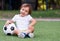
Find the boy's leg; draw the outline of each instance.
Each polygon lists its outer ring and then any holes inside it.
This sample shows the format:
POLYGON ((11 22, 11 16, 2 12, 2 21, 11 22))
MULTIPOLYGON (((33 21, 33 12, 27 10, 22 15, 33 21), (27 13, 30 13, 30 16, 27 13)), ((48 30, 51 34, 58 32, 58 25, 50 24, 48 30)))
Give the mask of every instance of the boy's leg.
POLYGON ((33 38, 34 36, 33 31, 34 33, 34 27, 29 27, 27 30, 21 31, 17 29, 13 32, 19 36, 17 37, 25 38, 26 36, 30 36, 28 37, 33 38))
POLYGON ((33 38, 34 36, 34 32, 33 34, 34 30, 34 27, 29 27, 28 30, 25 31, 26 35, 27 33, 26 37, 33 38))
POLYGON ((23 32, 25 31, 21 31, 18 29, 17 28, 14 32, 14 34, 18 35, 18 37, 23 38, 25 38, 26 34, 26 33, 23 32))
POLYGON ((32 33, 34 32, 34 27, 33 26, 29 27, 25 32, 27 33, 25 34, 32 33))
POLYGON ((17 29, 15 29, 14 32, 14 34, 18 34, 17 35, 21 32, 17 29))

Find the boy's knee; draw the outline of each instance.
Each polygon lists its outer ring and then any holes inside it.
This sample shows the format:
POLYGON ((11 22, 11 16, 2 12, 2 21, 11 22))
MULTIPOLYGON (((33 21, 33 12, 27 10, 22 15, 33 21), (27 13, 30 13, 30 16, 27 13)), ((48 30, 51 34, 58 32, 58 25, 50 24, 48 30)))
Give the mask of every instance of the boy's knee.
POLYGON ((34 32, 34 27, 29 27, 29 30, 31 30, 31 32, 34 32))

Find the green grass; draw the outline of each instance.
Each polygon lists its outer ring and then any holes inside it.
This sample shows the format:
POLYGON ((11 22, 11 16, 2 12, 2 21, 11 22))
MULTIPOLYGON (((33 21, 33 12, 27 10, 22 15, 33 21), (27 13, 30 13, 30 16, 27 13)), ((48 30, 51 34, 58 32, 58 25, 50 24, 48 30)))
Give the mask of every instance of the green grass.
POLYGON ((1 21, 0 19, 0 41, 60 41, 60 21, 55 22, 57 21, 48 21, 50 22, 46 21, 40 21, 36 23, 35 27, 35 31, 34 34, 35 32, 35 37, 31 39, 32 38, 27 38, 23 39, 19 38, 16 36, 7 36, 4 34, 2 29, 5 22, 6 21, 1 21))
MULTIPOLYGON (((60 18, 60 10, 47 10, 45 11, 32 11, 32 15, 31 13, 32 17, 37 18, 60 18)), ((1 11, 0 9, 0 18, 12 18, 15 14, 19 14, 19 10, 7 10, 1 11)))

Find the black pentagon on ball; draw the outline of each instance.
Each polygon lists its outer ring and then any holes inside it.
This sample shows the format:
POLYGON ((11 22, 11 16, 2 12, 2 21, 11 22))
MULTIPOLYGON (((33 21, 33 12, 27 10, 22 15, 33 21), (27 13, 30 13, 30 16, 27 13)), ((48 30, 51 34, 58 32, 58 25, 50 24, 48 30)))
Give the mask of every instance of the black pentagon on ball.
POLYGON ((7 30, 7 27, 4 27, 4 30, 7 30))
POLYGON ((14 29, 14 27, 12 25, 10 29, 13 31, 14 29))
POLYGON ((7 35, 11 35, 11 33, 7 33, 7 35))

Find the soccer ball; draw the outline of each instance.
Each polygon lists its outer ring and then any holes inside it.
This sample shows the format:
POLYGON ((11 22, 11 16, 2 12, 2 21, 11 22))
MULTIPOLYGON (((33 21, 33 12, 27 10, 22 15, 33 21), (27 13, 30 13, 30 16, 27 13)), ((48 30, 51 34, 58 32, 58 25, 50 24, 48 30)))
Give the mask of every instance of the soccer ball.
POLYGON ((3 30, 6 35, 13 35, 14 33, 14 29, 15 31, 16 27, 14 23, 9 24, 6 28, 6 26, 3 27, 3 30))

